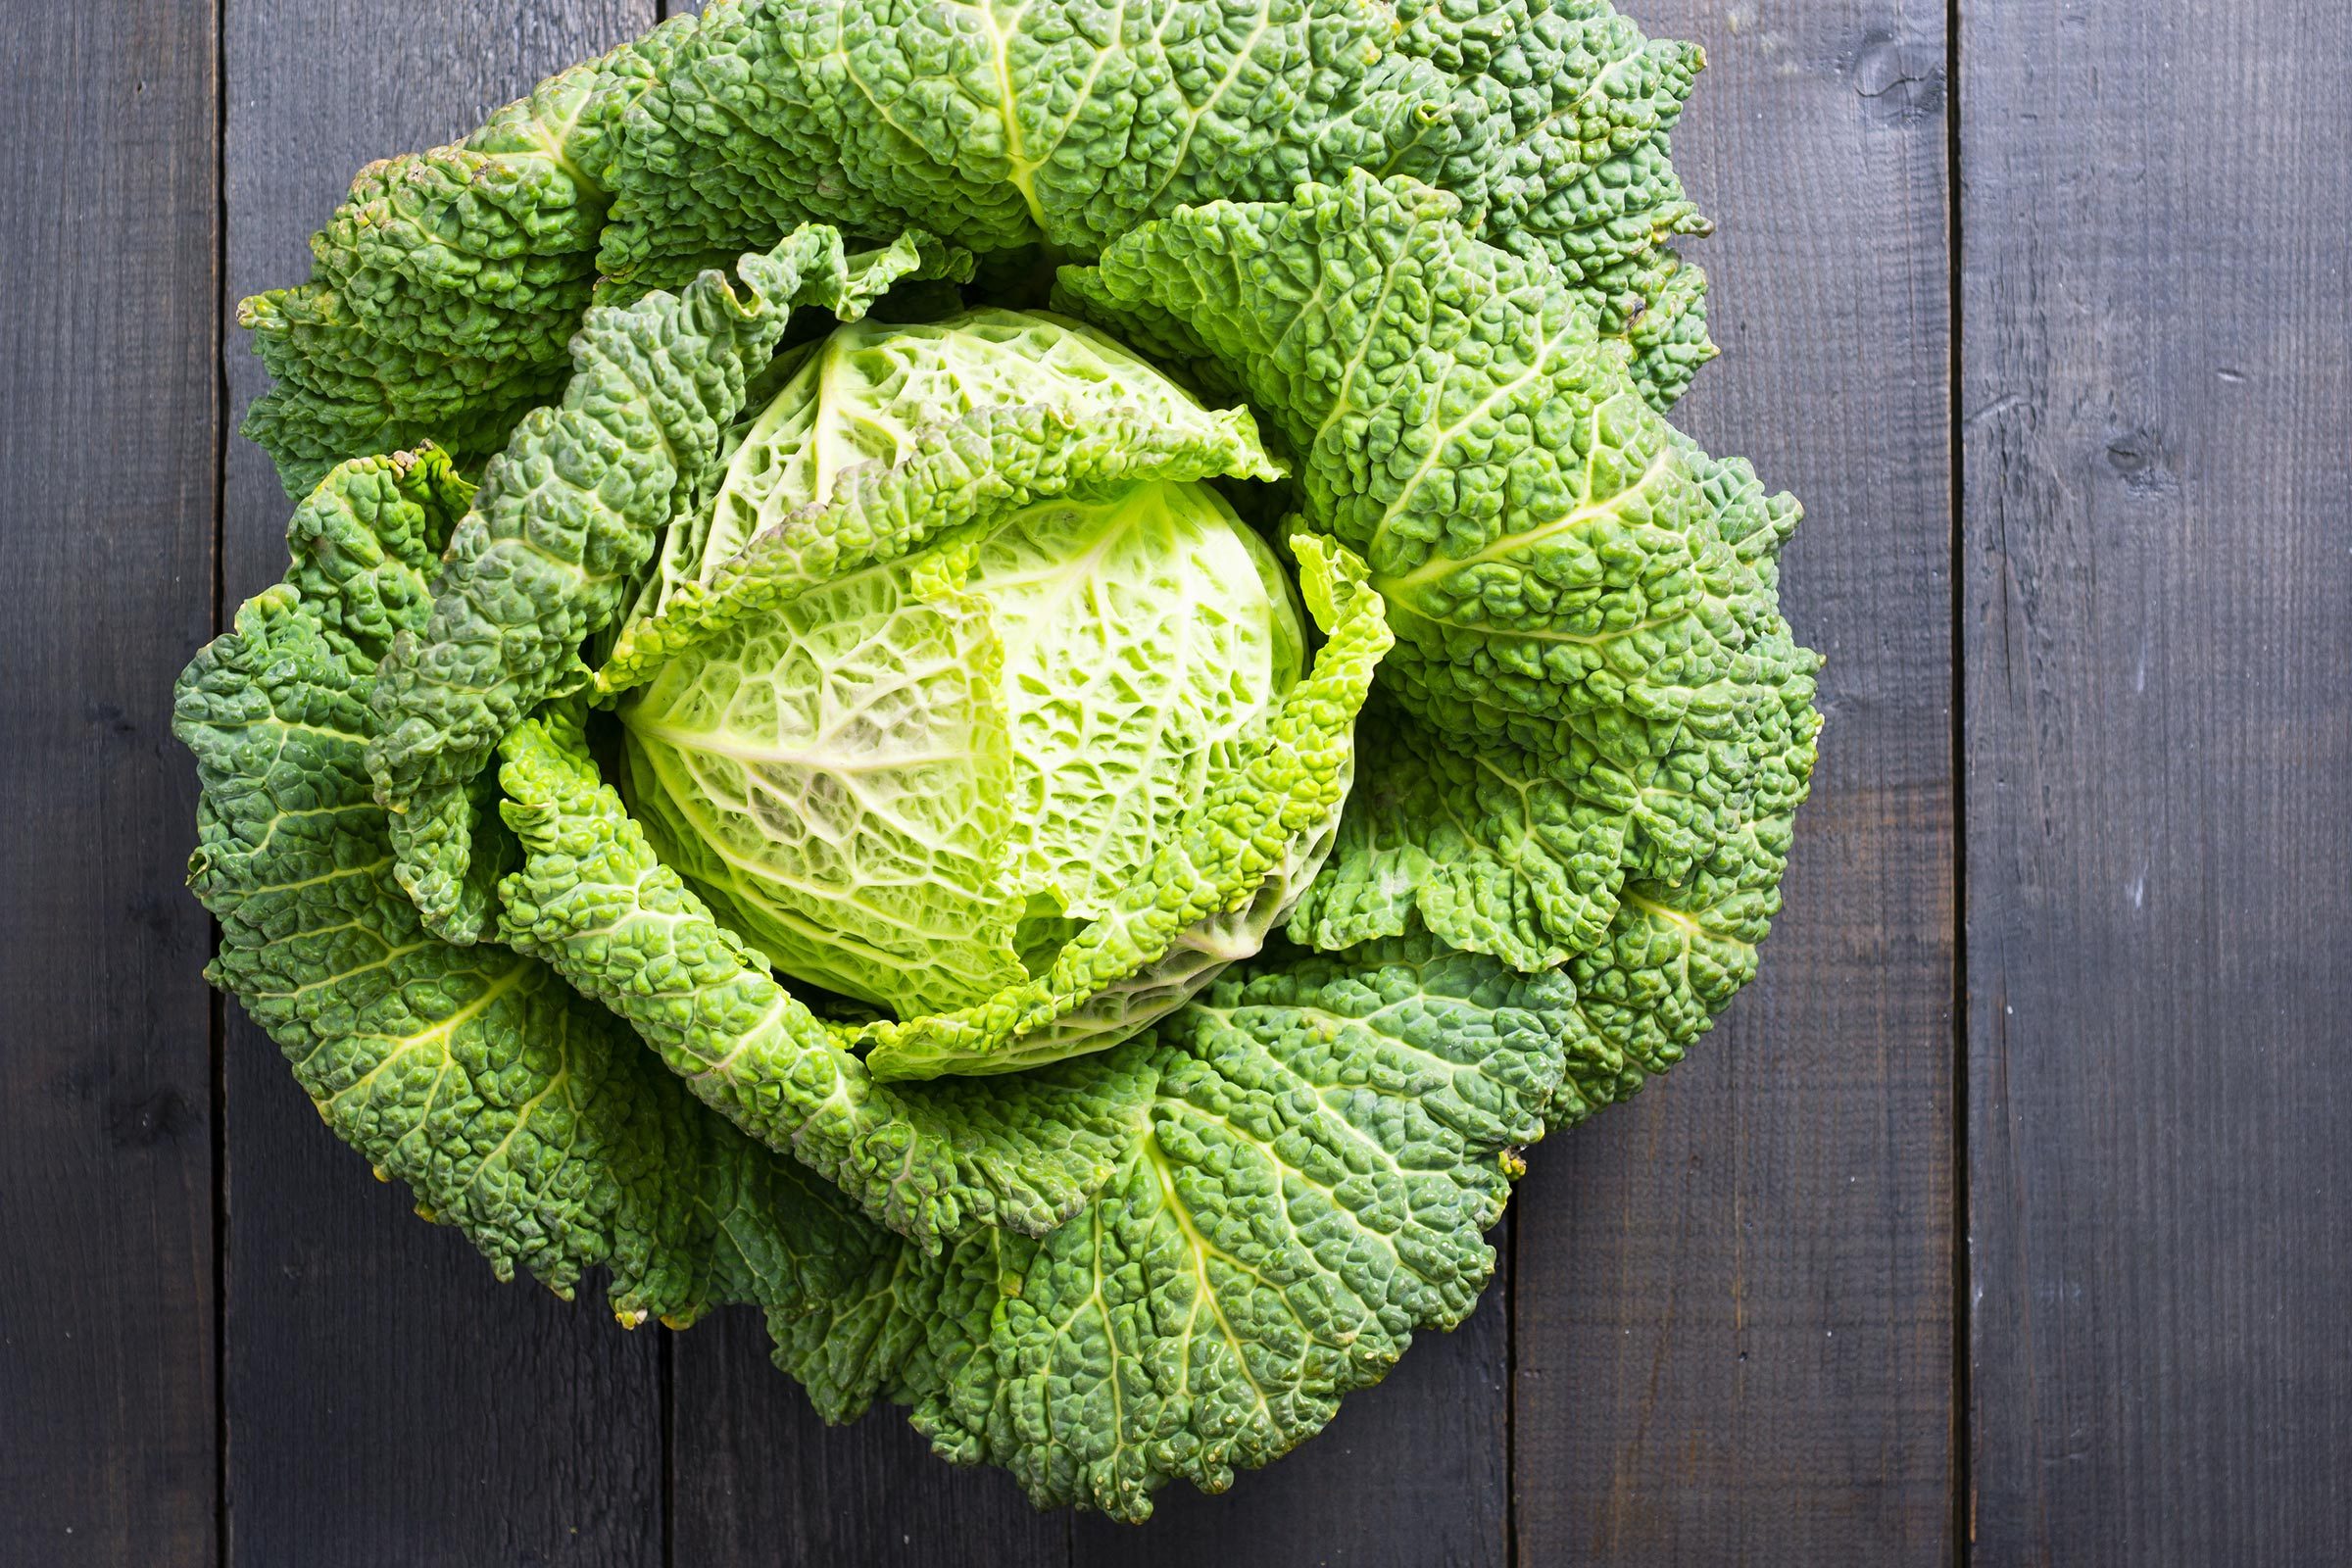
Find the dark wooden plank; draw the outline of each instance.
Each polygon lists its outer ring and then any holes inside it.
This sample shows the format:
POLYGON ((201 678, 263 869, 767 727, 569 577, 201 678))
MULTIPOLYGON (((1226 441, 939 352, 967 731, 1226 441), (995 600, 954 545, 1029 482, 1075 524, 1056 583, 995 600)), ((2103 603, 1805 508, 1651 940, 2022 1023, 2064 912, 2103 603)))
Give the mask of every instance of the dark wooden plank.
MULTIPOLYGON (((406 1189, 369 1182, 366 1165, 321 1128, 273 1047, 232 1007, 227 1047, 229 1253, 226 1311, 231 1556, 252 1565, 539 1562, 654 1564, 662 1560, 661 1360, 656 1333, 623 1334, 602 1308, 596 1281, 568 1307, 531 1285, 501 1286, 458 1235, 413 1217, 406 1189)), ((226 16, 228 264, 230 297, 302 278, 307 242, 363 162, 460 135, 543 74, 650 26, 651 0, 541 0, 526 8, 435 1, 390 8, 352 0, 232 0, 226 16)), ((283 571, 286 503, 260 450, 235 440, 228 461, 225 586, 230 606, 283 571)), ((221 350, 238 414, 267 382, 232 325, 221 350)))
POLYGON ((768 1359, 769 1342, 758 1312, 739 1308, 718 1314, 672 1339, 674 1563, 685 1565, 756 1563, 856 1564, 862 1568, 1023 1568, 1063 1561, 1067 1551, 1067 1517, 1031 1508, 1008 1474, 997 1468, 957 1469, 935 1457, 899 1408, 876 1409, 849 1428, 827 1428, 795 1386, 768 1359))
POLYGON ((1985 1563, 2345 1563, 2352 1549, 2352 1340, 2345 1318, 2352 1237, 2352 1063, 2345 1017, 2352 1001, 2352 446, 2346 442, 2352 312, 2341 240, 2352 202, 2352 17, 2327 0, 2241 6, 2155 0, 2137 6, 1973 5, 1963 8, 1965 630, 1975 1529, 1985 1563))
POLYGON ((213 1015, 199 973, 210 944, 205 914, 178 885, 192 831, 194 777, 169 734, 172 675, 211 631, 220 412, 213 347, 218 308, 216 23, 211 5, 128 0, 117 7, 15 6, 0 14, 0 118, 11 151, 0 176, 0 253, 9 257, 11 302, 0 314, 0 521, 13 602, 0 637, 0 876, 13 909, 0 956, 0 1557, 21 1564, 216 1561, 213 1015))
POLYGON ((1517 1536, 1522 1563, 1941 1562, 1952 1552, 1954 905, 1943 7, 1911 0, 1826 0, 1725 11, 1685 0, 1633 6, 1650 31, 1699 38, 1711 58, 1676 145, 1678 165, 1720 230, 1690 252, 1711 271, 1714 334, 1726 349, 1676 417, 1713 450, 1748 454, 1769 482, 1795 490, 1810 515, 1787 554, 1785 604, 1801 639, 1826 653, 1822 759, 1761 976, 1675 1075, 1631 1105, 1534 1152, 1519 1202, 1515 1433, 1517 1536))

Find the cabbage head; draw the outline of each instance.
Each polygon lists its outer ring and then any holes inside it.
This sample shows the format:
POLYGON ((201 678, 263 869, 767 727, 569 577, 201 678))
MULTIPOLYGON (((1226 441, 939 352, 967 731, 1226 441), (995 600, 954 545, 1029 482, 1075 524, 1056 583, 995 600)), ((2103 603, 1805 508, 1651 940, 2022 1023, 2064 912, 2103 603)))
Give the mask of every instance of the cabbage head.
MULTIPOLYGON (((691 640, 672 636, 620 703, 624 796, 660 855, 775 968, 904 1016, 968 1005, 1047 971, 1065 943, 1143 878, 1214 794, 1264 749, 1268 719, 1303 671, 1304 632, 1286 569, 1209 484, 1147 478, 1059 493, 960 527, 721 624, 705 612, 691 640)), ((783 387, 747 424, 707 515, 672 533, 647 602, 657 628, 663 607, 744 565, 746 548, 820 502, 846 467, 899 464, 946 421, 1045 395, 1159 425, 1209 422, 1197 404, 1152 368, 1089 328, 1044 316, 984 309, 921 326, 848 325, 781 360, 783 387)), ((1229 423, 1236 460, 1272 476, 1246 419, 1229 423)))
POLYGON ((276 384, 247 418, 294 496, 289 565, 180 676, 174 723, 203 784, 190 883, 222 931, 211 974, 277 1042, 330 1128, 489 1257, 566 1296, 593 1270, 622 1324, 760 1306, 787 1372, 831 1420, 896 1400, 947 1460, 1004 1466, 1036 1500, 1143 1519, 1169 1479, 1218 1491, 1310 1436, 1425 1330, 1452 1328, 1477 1304, 1522 1150, 1671 1067, 1753 972, 1815 758, 1814 667, 1779 612, 1777 558, 1799 510, 1663 417, 1707 357, 1702 277, 1667 242, 1705 228, 1666 156, 1698 51, 1647 38, 1601 0, 1128 8, 716 0, 539 86, 458 144, 368 166, 315 243, 312 278, 239 307, 276 384))

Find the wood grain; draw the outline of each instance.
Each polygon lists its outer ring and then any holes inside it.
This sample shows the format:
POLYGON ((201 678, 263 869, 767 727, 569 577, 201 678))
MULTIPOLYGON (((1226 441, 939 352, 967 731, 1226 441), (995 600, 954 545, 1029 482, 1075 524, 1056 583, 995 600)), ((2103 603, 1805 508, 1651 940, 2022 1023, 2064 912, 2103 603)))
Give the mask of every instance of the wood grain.
MULTIPOLYGON (((595 1279, 568 1307, 531 1284, 501 1285, 458 1234, 419 1223, 405 1189, 369 1182, 365 1163, 322 1128, 274 1048, 230 1005, 227 1047, 229 1262, 226 1281, 229 1556, 237 1563, 329 1565, 449 1563, 659 1564, 662 1554, 660 1355, 656 1333, 623 1334, 602 1307, 595 1279)), ((231 298, 307 275, 307 242, 365 161, 459 136, 541 75, 643 30, 654 21, 649 0, 534 0, 527 6, 434 0, 389 7, 351 0, 232 0, 225 20, 228 285, 231 298)), ((229 450, 224 577, 229 607, 282 573, 287 504, 260 449, 236 439, 229 450)), ((267 380, 232 325, 220 350, 239 416, 267 380)))
POLYGON ((2319 1563, 2352 1562, 2352 1346, 2345 1310, 2352 1239, 2352 535, 2345 216, 2352 199, 2352 18, 2320 0, 2248 7, 2155 0, 2136 6, 1974 5, 1963 10, 1965 617, 1975 1536, 1986 1564, 2319 1563))
POLYGON ((1678 166, 1719 231, 1688 252, 1711 272, 1713 333, 1726 349, 1676 417, 1713 451, 1748 454, 1769 484, 1794 489, 1809 514, 1786 556, 1785 606, 1800 639, 1825 653, 1822 757, 1760 975, 1685 1065, 1634 1103, 1535 1152, 1518 1202, 1516 1514, 1520 1563, 1941 1563, 1953 1553, 1953 767, 1950 703, 1950 460, 1942 6, 1849 0, 1733 8, 1636 0, 1646 30, 1701 40, 1711 60, 1675 145, 1678 166))
POLYGON ((0 964, 0 1555, 13 1564, 213 1561, 217 1513, 212 1007, 199 973, 210 947, 206 916, 180 886, 196 793, 191 770, 169 733, 172 675, 211 631, 220 409, 213 353, 218 285, 214 20, 209 5, 127 0, 110 7, 13 6, 0 13, 0 117, 11 150, 0 175, 0 253, 8 258, 10 301, 0 312, 0 520, 12 599, 0 645, 0 878, 12 911, 0 964))
POLYGON ((1067 1554, 1068 1516, 1035 1511, 1002 1469, 954 1469, 934 1456, 898 1408, 878 1408, 848 1428, 827 1428, 794 1385, 768 1359, 769 1343, 758 1312, 734 1308, 673 1337, 675 1564, 798 1563, 918 1568, 1062 1563, 1067 1554))

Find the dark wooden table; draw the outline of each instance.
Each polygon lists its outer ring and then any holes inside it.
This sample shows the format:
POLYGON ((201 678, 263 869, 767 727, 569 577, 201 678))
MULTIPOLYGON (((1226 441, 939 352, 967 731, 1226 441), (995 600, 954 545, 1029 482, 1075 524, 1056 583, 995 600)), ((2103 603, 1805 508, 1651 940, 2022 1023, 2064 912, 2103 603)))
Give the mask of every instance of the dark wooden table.
POLYGON ((2352 1553, 2352 644, 2351 19, 2328 0, 1629 0, 1650 30, 1699 37, 1713 58, 1677 152, 1720 234, 1700 247, 1724 349, 1680 418, 1808 502, 1787 573, 1789 617, 1827 657, 1823 760, 1762 978, 1667 1084, 1538 1152, 1499 1240, 1502 1278, 1462 1332, 1429 1340, 1300 1453, 1213 1499, 1173 1491, 1145 1530, 1031 1512, 1003 1475, 949 1470, 891 1413, 830 1433, 769 1367, 749 1313, 672 1337, 494 1280, 455 1234, 419 1223, 318 1124, 273 1049, 201 984, 209 926, 180 884, 195 784, 166 726, 171 677, 241 598, 279 572, 286 502, 232 421, 262 379, 224 317, 226 301, 302 275, 305 240, 364 160, 448 138, 543 73, 649 26, 656 0, 21 0, 0 16, 7 153, 0 217, 6 631, 0 634, 0 1560, 13 1564, 2345 1564, 2352 1553))

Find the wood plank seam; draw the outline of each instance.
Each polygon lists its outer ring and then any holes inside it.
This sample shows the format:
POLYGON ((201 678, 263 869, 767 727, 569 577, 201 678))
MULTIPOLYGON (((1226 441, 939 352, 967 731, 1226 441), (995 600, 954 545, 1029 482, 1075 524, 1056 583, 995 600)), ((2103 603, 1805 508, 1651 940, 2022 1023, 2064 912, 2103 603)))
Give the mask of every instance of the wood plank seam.
MULTIPOLYGON (((227 1106, 226 998, 215 989, 209 995, 208 1024, 211 1058, 211 1124, 215 1132, 212 1162, 214 1265, 211 1277, 214 1327, 215 1464, 214 1562, 224 1567, 233 1561, 229 1500, 228 1313, 227 1106)), ((215 272, 216 316, 211 336, 225 345, 227 321, 225 299, 228 278, 227 103, 227 0, 217 0, 212 12, 216 96, 214 133, 216 199, 215 272)), ((226 529, 232 396, 225 356, 216 356, 215 453, 211 629, 216 638, 227 627, 226 529)), ((208 943, 217 951, 221 933, 218 919, 208 917, 208 943)))
POLYGON ((1969 1379, 1972 1313, 1968 1212, 1970 1200, 1968 911, 1965 632, 1966 571, 1966 455, 1961 426, 1966 354, 1961 277, 1963 210, 1961 13, 1965 0, 1947 0, 1944 14, 1947 308, 1949 355, 1949 627, 1952 826, 1949 858, 1952 880, 1951 1077, 1950 1147, 1953 1152, 1950 1230, 1952 1300, 1950 1451, 1951 1481, 1950 1549, 1953 1563, 1965 1568, 1974 1557, 1973 1423, 1969 1379))

